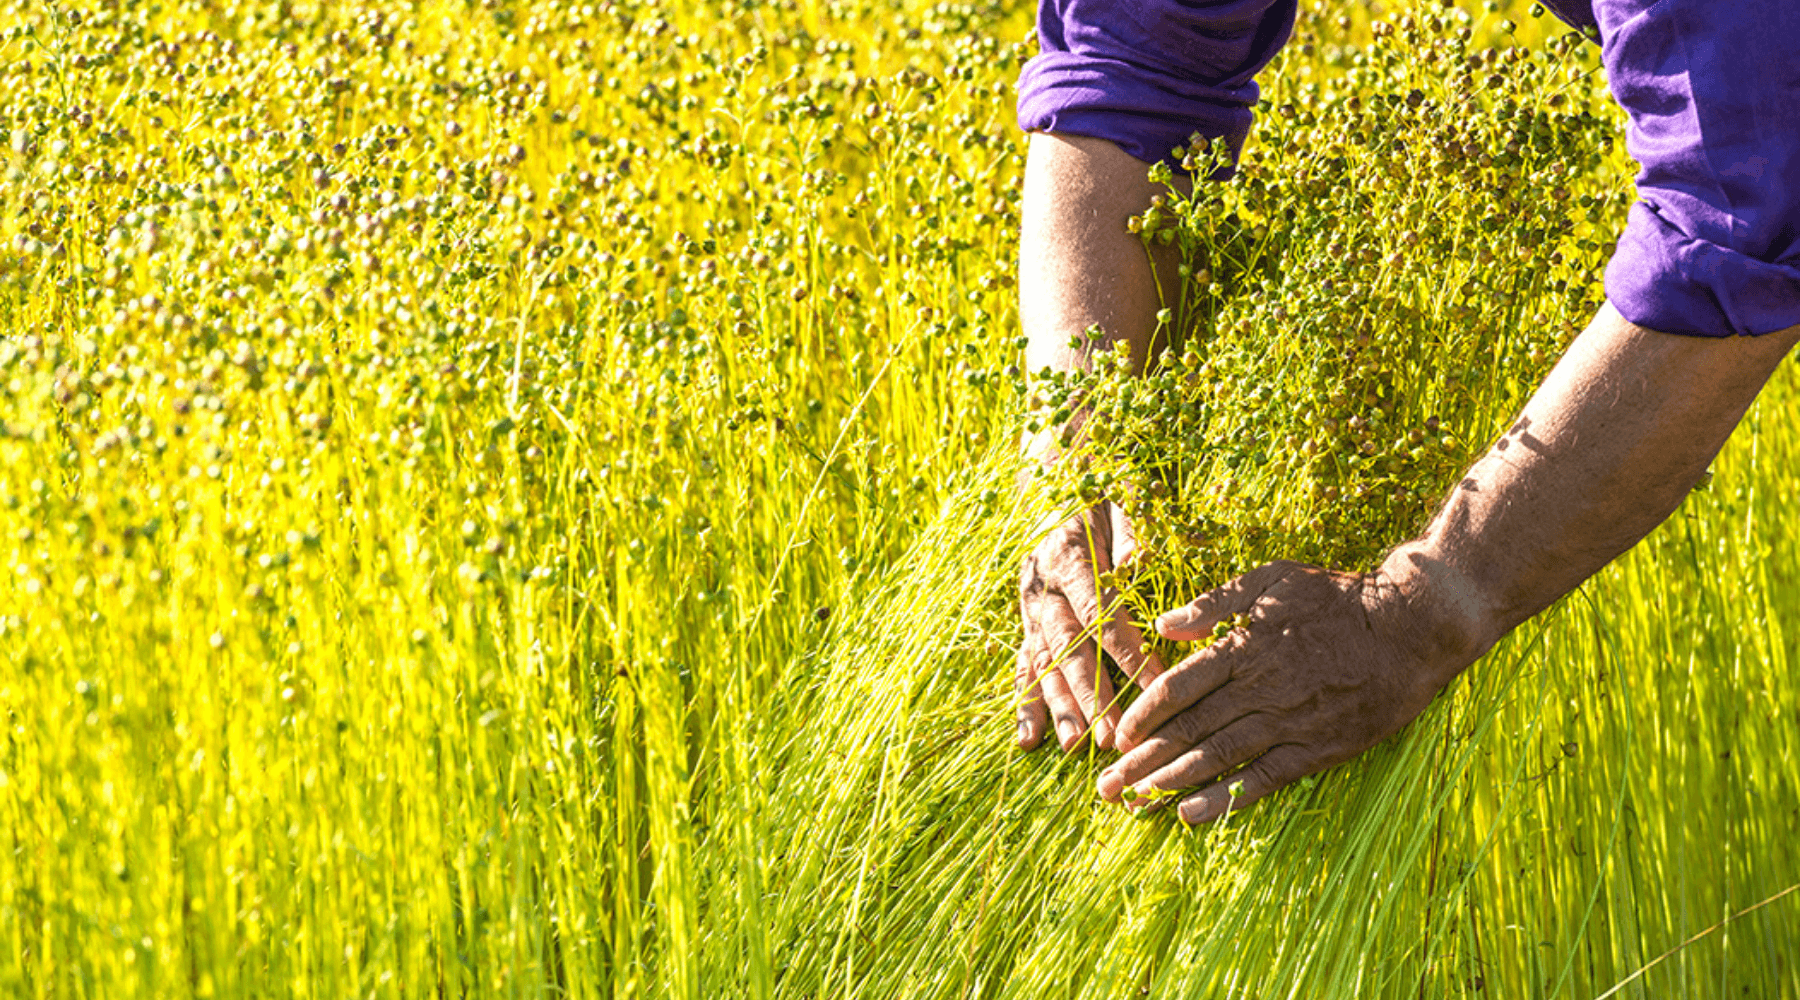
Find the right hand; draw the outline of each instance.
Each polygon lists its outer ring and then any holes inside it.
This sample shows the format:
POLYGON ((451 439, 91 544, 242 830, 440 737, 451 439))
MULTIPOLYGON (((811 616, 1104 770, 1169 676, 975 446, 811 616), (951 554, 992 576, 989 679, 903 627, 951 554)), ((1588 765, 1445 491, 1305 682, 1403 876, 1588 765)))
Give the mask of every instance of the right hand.
POLYGON ((1122 511, 1108 500, 1103 502, 1053 528, 1023 564, 1020 579, 1020 600, 1024 637, 1017 656, 1015 691, 1018 698, 1017 741, 1022 749, 1037 747, 1053 719, 1059 745, 1069 752, 1091 731, 1097 746, 1111 749, 1123 711, 1098 652, 1103 650, 1140 689, 1152 683, 1165 669, 1159 658, 1145 648, 1143 632, 1128 619, 1116 589, 1100 586, 1098 577, 1127 563, 1135 551, 1135 537, 1122 511))

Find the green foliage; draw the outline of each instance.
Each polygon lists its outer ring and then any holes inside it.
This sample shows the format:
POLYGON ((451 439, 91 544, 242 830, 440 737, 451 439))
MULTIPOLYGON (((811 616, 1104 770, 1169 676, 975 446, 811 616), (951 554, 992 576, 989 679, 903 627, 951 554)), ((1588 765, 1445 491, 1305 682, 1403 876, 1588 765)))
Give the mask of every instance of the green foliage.
MULTIPOLYGON (((1401 739, 1198 835, 1095 802, 1097 760, 1010 748, 1011 581, 1052 495, 1013 499, 1014 433, 1036 392, 1016 362, 1013 262, 1022 149, 1010 111, 1030 17, 1022 5, 405 0, 50 4, 0 0, 0 941, 0 991, 10 996, 1125 996, 1593 996, 1693 935, 1800 880, 1792 618, 1800 559, 1783 519, 1800 446, 1787 367, 1703 493, 1635 555, 1482 663, 1401 739)), ((1238 180, 1170 200, 1139 229, 1191 248, 1169 319, 1186 339, 1152 379, 1082 386, 1114 428, 1085 488, 1131 498, 1160 542, 1139 597, 1191 592, 1270 552, 1353 562, 1404 534, 1463 456, 1493 434, 1597 294, 1592 274, 1620 217, 1627 164, 1601 133, 1616 124, 1585 55, 1488 16, 1378 27, 1355 5, 1303 18, 1238 180), (1392 445, 1435 415, 1422 455, 1392 445)), ((1630 986, 1644 996, 1791 992, 1791 896, 1707 935, 1630 986)))
MULTIPOLYGON (((1522 402, 1599 303, 1599 276, 1610 246, 1570 203, 1618 218, 1630 200, 1620 163, 1611 156, 1613 121, 1588 110, 1583 97, 1595 55, 1571 32, 1538 49, 1475 50, 1468 16, 1458 11, 1385 27, 1365 56, 1355 89, 1282 102, 1265 118, 1235 177, 1171 191, 1131 226, 1150 245, 1176 243, 1183 263, 1164 283, 1168 307, 1151 370, 1139 377, 1123 353, 1100 352, 1091 372, 1040 373, 1038 428, 1079 407, 1086 453, 1068 499, 1090 503, 1107 494, 1123 504, 1143 542, 1139 589, 1167 602, 1204 580, 1216 583, 1278 557, 1345 568, 1372 567, 1385 549, 1420 529, 1430 509, 1522 402), (1490 69, 1483 78, 1417 70, 1420 57, 1438 65, 1490 69)), ((1231 162, 1221 143, 1209 150, 1196 138, 1180 151, 1193 175, 1207 177, 1231 162)))

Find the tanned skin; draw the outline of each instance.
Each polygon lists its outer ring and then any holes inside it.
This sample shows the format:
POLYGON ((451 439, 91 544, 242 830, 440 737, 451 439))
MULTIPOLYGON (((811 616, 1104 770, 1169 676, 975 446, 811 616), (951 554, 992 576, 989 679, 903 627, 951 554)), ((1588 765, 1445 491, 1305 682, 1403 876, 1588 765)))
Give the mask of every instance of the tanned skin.
MULTIPOLYGON (((1108 801, 1160 801, 1164 791, 1197 789, 1179 800, 1179 816, 1188 823, 1205 823, 1301 778, 1354 757, 1414 719, 1446 684, 1508 632, 1572 590, 1667 519, 1696 483, 1800 333, 1800 326, 1759 337, 1675 337, 1632 325, 1608 305, 1601 308, 1505 433, 1466 473, 1422 536, 1398 546, 1373 573, 1343 573, 1286 561, 1263 566, 1157 618, 1158 633, 1177 642, 1207 639, 1217 623, 1244 614, 1249 622, 1168 669, 1141 653, 1140 636, 1118 612, 1102 625, 1102 646, 1144 689, 1128 711, 1117 708, 1091 642, 1060 662, 1053 659, 1117 600, 1094 586, 1095 576, 1130 556, 1130 527, 1111 506, 1084 513, 1052 531, 1027 561, 1021 582, 1025 638, 1019 656, 1019 744, 1035 747, 1053 717, 1061 746, 1070 750, 1087 734, 1124 754, 1101 773, 1097 789, 1108 801)), ((1093 322, 1148 354, 1158 300, 1151 262, 1123 224, 1157 193, 1140 162, 1104 141, 1039 135, 1031 140, 1021 257, 1022 316, 1033 366, 1078 367, 1087 359, 1066 347, 1070 335, 1093 322)), ((1032 459, 1050 460, 1045 446, 1034 441, 1032 459)))

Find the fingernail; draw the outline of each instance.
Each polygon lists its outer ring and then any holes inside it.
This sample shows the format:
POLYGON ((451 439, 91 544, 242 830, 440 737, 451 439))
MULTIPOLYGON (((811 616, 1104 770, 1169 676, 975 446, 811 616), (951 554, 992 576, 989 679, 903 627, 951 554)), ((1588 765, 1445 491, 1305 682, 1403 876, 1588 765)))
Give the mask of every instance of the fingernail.
POLYGON ((1073 723, 1064 721, 1057 724, 1057 730, 1060 744, 1066 749, 1072 744, 1077 734, 1077 729, 1073 723))
POLYGON ((1200 825, 1211 820, 1211 801, 1203 798, 1188 801, 1181 804, 1178 810, 1179 818, 1185 823, 1191 826, 1200 825))
POLYGON ((1028 722, 1022 720, 1018 722, 1016 732, 1016 738, 1019 744, 1023 745, 1029 742, 1030 732, 1030 726, 1028 722))
POLYGON ((1122 795, 1124 782, 1116 772, 1108 770, 1103 772, 1097 777, 1096 789, 1100 797, 1109 801, 1117 801, 1122 795))

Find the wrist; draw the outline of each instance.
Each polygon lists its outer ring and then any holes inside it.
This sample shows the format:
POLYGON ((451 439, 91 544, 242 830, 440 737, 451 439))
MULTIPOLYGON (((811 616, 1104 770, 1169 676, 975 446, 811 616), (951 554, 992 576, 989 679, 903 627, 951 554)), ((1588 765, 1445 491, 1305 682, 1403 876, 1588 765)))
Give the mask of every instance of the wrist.
POLYGON ((1402 544, 1389 554, 1375 573, 1383 591, 1391 595, 1396 612, 1405 618, 1404 627, 1416 637, 1420 658, 1426 666, 1422 681, 1430 685, 1433 695, 1458 673, 1490 649, 1508 630, 1481 584, 1426 537, 1402 544))
POLYGON ((1021 430, 1019 438, 1020 466, 1016 481, 1022 491, 1032 478, 1043 475, 1061 460, 1064 454, 1074 449, 1079 440, 1089 412, 1085 406, 1076 406, 1066 421, 1046 425, 1035 431, 1021 430))

